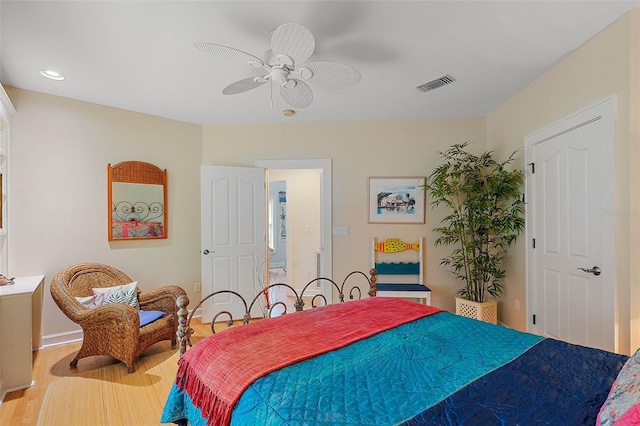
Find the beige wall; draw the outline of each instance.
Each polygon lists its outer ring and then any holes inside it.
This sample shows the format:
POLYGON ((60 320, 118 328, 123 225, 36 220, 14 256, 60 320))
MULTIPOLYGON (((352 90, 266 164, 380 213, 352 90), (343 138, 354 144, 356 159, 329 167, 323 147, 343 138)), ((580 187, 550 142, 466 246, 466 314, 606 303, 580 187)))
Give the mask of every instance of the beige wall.
POLYGON ((472 141, 472 148, 478 152, 486 150, 485 129, 485 118, 423 120, 251 125, 207 126, 203 127, 203 164, 230 166, 253 166, 256 160, 283 159, 332 158, 333 180, 333 227, 349 227, 349 237, 333 237, 333 278, 340 280, 353 270, 368 271, 371 266, 371 238, 375 236, 380 238, 397 237, 412 241, 418 236, 425 236, 427 241, 426 283, 433 289, 432 304, 451 311, 455 309, 453 296, 459 283, 439 264, 441 258, 447 255, 448 249, 431 247, 435 237, 431 230, 438 225, 443 213, 426 208, 426 225, 410 225, 368 224, 368 176, 427 176, 439 163, 438 153, 457 143, 472 141))
MULTIPOLYGON (((636 10, 614 23, 573 53, 562 62, 497 109, 487 117, 487 134, 488 148, 503 153, 523 147, 526 136, 612 95, 617 94, 616 141, 616 189, 617 205, 606 208, 626 210, 640 207, 640 195, 629 184, 640 176, 635 165, 640 154, 638 146, 638 18, 640 10, 636 10)), ((616 286, 617 322, 620 332, 620 352, 629 353, 631 345, 636 348, 640 345, 640 327, 635 326, 633 342, 630 336, 630 307, 640 305, 639 291, 637 285, 640 272, 631 269, 631 264, 637 265, 640 248, 638 217, 626 217, 619 218, 617 240, 617 281, 616 286), (634 291, 630 293, 630 282, 634 283, 634 291)), ((517 312, 513 309, 515 299, 526 300, 525 272, 525 241, 521 238, 513 250, 506 281, 506 290, 500 308, 500 318, 507 324, 521 330, 526 329, 525 310, 517 312)), ((634 321, 638 321, 639 314, 637 306, 634 310, 634 321)))
MULTIPOLYGON (((350 227, 350 237, 333 238, 333 276, 339 278, 356 268, 367 272, 370 266, 370 239, 396 236, 410 240, 420 235, 427 236, 427 246, 434 238, 431 231, 443 215, 427 207, 427 225, 367 225, 368 203, 367 180, 368 176, 426 176, 438 163, 438 153, 452 144, 470 140, 478 153, 486 148, 485 118, 366 122, 203 127, 14 88, 6 88, 17 111, 12 120, 11 194, 10 207, 11 224, 9 269, 13 275, 45 274, 47 278, 43 319, 44 344, 76 338, 78 327, 64 316, 50 298, 48 286, 54 274, 63 267, 78 262, 100 262, 114 265, 139 281, 142 290, 172 283, 183 286, 194 300, 200 297, 191 292, 194 283, 200 281, 200 192, 200 164, 253 166, 257 159, 331 158, 333 170, 333 225, 350 227), (107 242, 106 164, 136 159, 152 163, 169 171, 169 239, 163 241, 107 242)), ((445 250, 427 247, 427 281, 434 291, 433 304, 447 309, 454 310, 453 296, 458 284, 438 263, 445 250)))
POLYGON ((48 289, 50 281, 59 269, 78 262, 100 262, 116 266, 138 282, 143 290, 169 284, 181 284, 189 293, 200 279, 199 230, 201 130, 199 126, 13 88, 6 89, 17 111, 12 120, 12 135, 10 201, 9 272, 15 276, 46 274, 46 283, 42 333, 50 344, 56 334, 73 332, 79 328, 65 317, 53 302, 48 289), (156 241, 107 242, 107 165, 128 160, 145 161, 167 169, 169 182, 169 239, 156 241))

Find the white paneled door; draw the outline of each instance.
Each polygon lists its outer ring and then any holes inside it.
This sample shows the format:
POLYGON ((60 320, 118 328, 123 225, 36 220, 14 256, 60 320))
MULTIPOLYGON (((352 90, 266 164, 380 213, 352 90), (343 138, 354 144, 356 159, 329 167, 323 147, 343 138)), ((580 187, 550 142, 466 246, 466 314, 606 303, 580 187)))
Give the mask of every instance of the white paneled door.
POLYGON ((535 333, 577 344, 613 351, 617 349, 615 326, 614 287, 614 231, 613 128, 614 98, 610 98, 526 138, 525 142, 527 170, 528 301, 527 306, 528 328, 535 333))
MULTIPOLYGON (((218 290, 231 290, 250 300, 264 284, 264 265, 266 249, 265 232, 265 170, 260 168, 201 166, 201 242, 202 294, 206 295, 218 290)), ((203 323, 210 323, 215 312, 228 311, 236 318, 242 318, 246 308, 238 297, 231 294, 222 294, 208 300, 202 307, 203 323)))

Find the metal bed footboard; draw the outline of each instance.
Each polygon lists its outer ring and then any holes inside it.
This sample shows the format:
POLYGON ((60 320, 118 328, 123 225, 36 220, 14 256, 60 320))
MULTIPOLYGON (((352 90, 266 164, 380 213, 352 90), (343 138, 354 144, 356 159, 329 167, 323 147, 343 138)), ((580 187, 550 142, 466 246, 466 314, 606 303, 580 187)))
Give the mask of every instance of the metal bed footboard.
MULTIPOLYGON (((376 288, 377 274, 375 269, 371 269, 368 275, 360 271, 353 271, 346 276, 341 285, 329 278, 316 278, 308 282, 299 293, 291 286, 284 283, 275 283, 267 286, 254 296, 250 303, 240 294, 231 290, 222 290, 216 291, 206 296, 189 312, 188 306, 191 300, 186 296, 181 296, 177 298, 178 312, 178 323, 177 336, 180 347, 180 356, 182 356, 191 345, 191 337, 195 330, 190 325, 196 311, 208 300, 222 294, 230 294, 236 297, 243 303, 245 311, 241 320, 243 325, 249 323, 252 318, 250 313, 257 301, 273 288, 284 287, 292 292, 295 297, 294 305, 296 312, 304 309, 305 303, 303 297, 311 297, 311 307, 314 308, 328 304, 326 298, 321 293, 310 296, 304 295, 312 285, 328 281, 338 293, 340 303, 345 302, 345 288, 348 281, 356 277, 363 277, 368 287, 367 294, 371 297, 376 296, 376 288)), ((226 323, 227 327, 231 327, 235 320, 230 312, 224 310, 216 313, 213 317, 210 330, 215 334, 214 326, 220 317, 227 317, 226 323)), ((348 288, 348 296, 349 300, 362 298, 363 291, 357 284, 348 288)), ((287 314, 287 305, 279 301, 270 305, 264 317, 270 318, 275 307, 283 307, 282 315, 287 314)))

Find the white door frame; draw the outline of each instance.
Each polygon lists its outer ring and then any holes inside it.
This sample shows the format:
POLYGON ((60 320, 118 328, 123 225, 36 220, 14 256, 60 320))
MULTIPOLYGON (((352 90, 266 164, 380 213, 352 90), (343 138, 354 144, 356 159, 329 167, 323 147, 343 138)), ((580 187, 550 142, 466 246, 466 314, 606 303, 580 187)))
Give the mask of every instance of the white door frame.
MULTIPOLYGON (((603 120, 602 130, 603 154, 599 161, 608 168, 607 173, 611 173, 611 187, 609 191, 602 191, 603 218, 605 209, 611 209, 616 205, 615 192, 614 159, 615 125, 615 110, 617 97, 614 95, 527 136, 524 141, 524 160, 526 176, 530 176, 534 145, 597 120, 603 120)), ((529 208, 525 203, 526 233, 526 311, 527 331, 541 335, 539 328, 533 322, 533 314, 541 308, 537 306, 537 300, 534 293, 533 276, 534 271, 532 242, 535 237, 534 233, 535 225, 533 213, 533 208, 529 208)), ((611 265, 611 281, 605 285, 612 285, 610 299, 602 303, 612 303, 611 314, 607 321, 612 333, 614 333, 614 351, 618 351, 619 345, 618 329, 615 325, 617 308, 615 297, 617 277, 616 270, 617 250, 616 246, 617 238, 617 221, 614 217, 609 220, 603 220, 600 224, 603 235, 612 235, 611 246, 603 249, 603 264, 611 265)), ((526 179, 525 186, 525 198, 528 203, 534 203, 535 185, 533 179, 526 179)))
MULTIPOLYGON (((332 159, 300 159, 298 160, 257 160, 255 163, 256 167, 261 167, 267 170, 284 170, 307 169, 316 169, 321 170, 321 227, 320 236, 321 240, 320 271, 320 277, 332 278, 332 159)), ((333 302, 333 292, 331 287, 326 283, 322 283, 322 293, 329 304, 333 302)))

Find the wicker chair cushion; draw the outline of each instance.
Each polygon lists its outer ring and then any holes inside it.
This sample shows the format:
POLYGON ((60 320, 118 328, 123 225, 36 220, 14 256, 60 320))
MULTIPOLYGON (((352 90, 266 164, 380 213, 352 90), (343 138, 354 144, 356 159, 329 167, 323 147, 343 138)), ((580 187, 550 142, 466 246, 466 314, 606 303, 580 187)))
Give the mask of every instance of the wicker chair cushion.
POLYGON ((143 310, 139 311, 140 319, 140 327, 142 327, 153 322, 154 321, 160 318, 164 315, 164 312, 160 311, 141 311, 143 310))
POLYGON ((139 310, 140 307, 137 295, 137 281, 124 285, 110 287, 92 288, 93 293, 96 296, 95 305, 100 306, 104 304, 117 303, 125 303, 130 305, 139 310))

